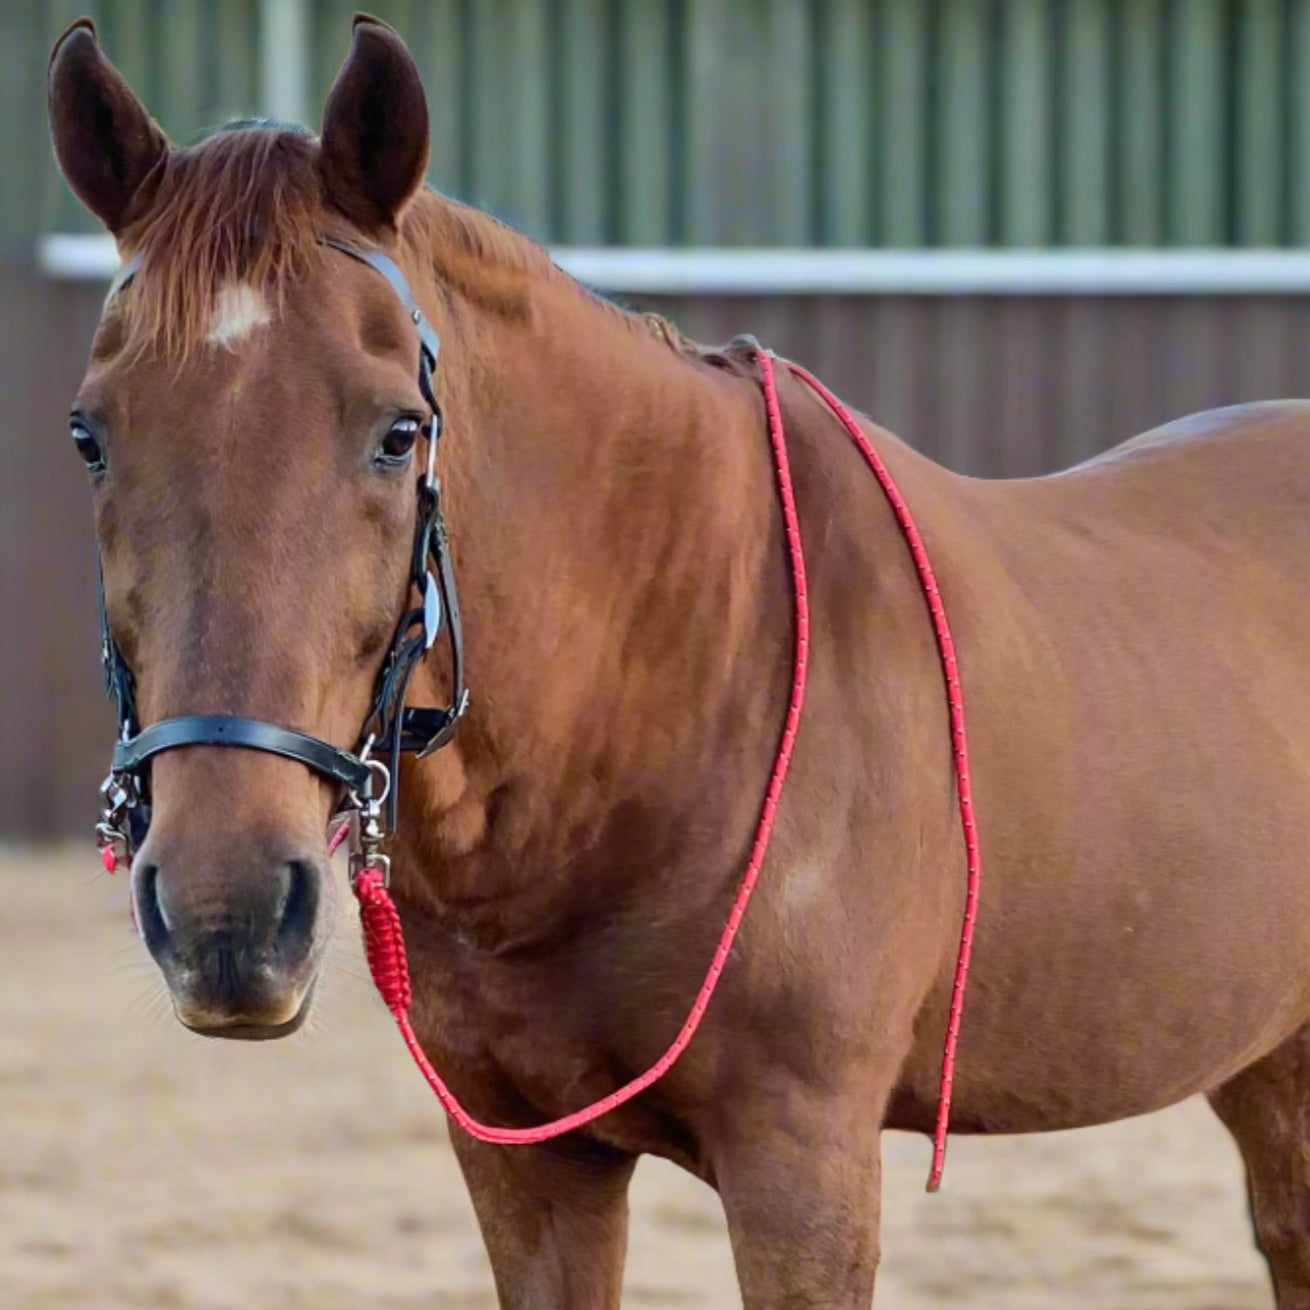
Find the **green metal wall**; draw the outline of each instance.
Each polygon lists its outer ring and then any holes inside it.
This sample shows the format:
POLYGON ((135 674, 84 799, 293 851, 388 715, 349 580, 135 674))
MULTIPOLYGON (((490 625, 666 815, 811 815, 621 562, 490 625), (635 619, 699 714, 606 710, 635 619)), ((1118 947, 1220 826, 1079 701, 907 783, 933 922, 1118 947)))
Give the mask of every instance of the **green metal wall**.
MULTIPOLYGON (((399 27, 422 64, 433 108, 432 183, 551 241, 572 243, 953 246, 1139 245, 1302 245, 1310 238, 1310 0, 374 0, 367 7, 399 27)), ((51 176, 36 119, 48 40, 73 15, 95 13, 110 53, 179 140, 233 115, 256 112, 259 28, 257 0, 3 0, 0 57, 6 147, 42 158, 27 166, 42 202, 34 214, 30 190, 0 201, 1 233, 34 227, 92 230, 51 176)), ((315 114, 345 52, 355 0, 312 0, 309 91, 315 114)))

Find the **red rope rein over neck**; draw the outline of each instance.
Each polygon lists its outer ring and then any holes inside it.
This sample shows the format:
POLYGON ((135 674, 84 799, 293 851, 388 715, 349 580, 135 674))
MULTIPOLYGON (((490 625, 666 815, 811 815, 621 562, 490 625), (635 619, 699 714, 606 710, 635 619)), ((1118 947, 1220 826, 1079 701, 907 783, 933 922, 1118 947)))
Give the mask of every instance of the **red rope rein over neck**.
MULTIPOLYGON (((809 657, 809 610, 805 565, 772 355, 756 350, 792 571, 795 606, 795 647, 791 693, 781 740, 763 803, 750 859, 713 959, 686 1021, 667 1050, 647 1071, 595 1103, 553 1121, 533 1127, 511 1128, 482 1124, 466 1112, 423 1052, 409 1019, 412 991, 400 918, 379 872, 368 868, 355 880, 369 968, 412 1056, 449 1116, 464 1130, 481 1141, 506 1145, 539 1144, 591 1123, 649 1088, 673 1066, 696 1034, 722 974, 766 856, 803 709, 809 657)), ((920 532, 889 471, 847 407, 808 371, 788 361, 785 366, 823 399, 848 432, 886 494, 912 556, 932 621, 946 682, 960 813, 967 854, 966 902, 946 1038, 928 1191, 938 1189, 944 1166, 957 1044, 967 980, 981 876, 981 859, 974 819, 963 703, 952 637, 940 593, 920 532)), ((346 832, 343 827, 331 843, 334 850, 346 832)))

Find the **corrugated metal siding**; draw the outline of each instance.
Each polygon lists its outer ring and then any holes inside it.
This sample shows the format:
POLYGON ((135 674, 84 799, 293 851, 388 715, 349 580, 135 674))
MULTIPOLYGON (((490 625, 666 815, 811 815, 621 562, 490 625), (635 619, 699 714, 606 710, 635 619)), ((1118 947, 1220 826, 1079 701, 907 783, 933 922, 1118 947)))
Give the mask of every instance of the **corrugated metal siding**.
MULTIPOLYGON (((43 6, 43 28, 33 32, 27 57, 43 76, 50 46, 67 24, 86 13, 95 19, 106 52, 174 140, 185 144, 229 119, 259 112, 259 0, 48 0, 43 6)), ((49 148, 42 86, 40 99, 23 115, 30 146, 41 151, 43 230, 96 232, 97 225, 75 200, 54 167, 49 148)))
MULTIPOLYGON (((725 341, 743 330, 811 366, 844 397, 950 468, 982 476, 1023 476, 1066 466, 1168 418, 1220 403, 1310 393, 1310 297, 1026 298, 783 297, 663 300, 643 299, 640 307, 659 308, 703 341, 725 341)), ((98 284, 45 282, 31 271, 0 266, 0 338, 12 344, 0 353, 0 395, 5 396, 5 422, 0 427, 0 689, 11 768, 0 791, 0 837, 89 833, 114 727, 98 669, 91 524, 84 475, 60 434, 104 291, 98 284)))
MULTIPOLYGON (((1300 245, 1310 240, 1310 0, 375 0, 372 9, 400 29, 422 65, 433 109, 432 183, 554 243, 945 246, 949 245, 1300 245)), ((7 0, 6 30, 22 16, 29 62, 39 71, 58 27, 84 10, 98 17, 108 50, 178 140, 258 109, 258 0, 7 0)), ((310 0, 309 113, 315 117, 346 50, 355 0, 310 0)), ((33 124, 33 79, 15 76, 0 93, 28 135, 21 150, 49 155, 33 124)), ((46 226, 92 230, 43 161, 46 226)))

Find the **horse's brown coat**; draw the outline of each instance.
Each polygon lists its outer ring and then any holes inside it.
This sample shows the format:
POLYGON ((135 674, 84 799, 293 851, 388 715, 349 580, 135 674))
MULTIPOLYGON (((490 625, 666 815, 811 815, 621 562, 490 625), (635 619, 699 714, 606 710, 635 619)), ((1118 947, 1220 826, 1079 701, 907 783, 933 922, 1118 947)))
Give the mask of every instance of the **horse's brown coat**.
MULTIPOLYGON (((524 1125, 577 1108, 650 1065, 685 1017, 741 874, 783 715, 792 639, 790 586, 759 388, 743 354, 700 350, 663 323, 624 314, 571 284, 534 245, 418 187, 428 128, 410 57, 388 28, 363 21, 334 96, 328 144, 264 131, 231 132, 185 152, 169 148, 83 27, 69 30, 51 61, 52 128, 65 175, 128 251, 149 250, 141 278, 102 324, 79 401, 107 430, 111 469, 94 495, 113 626, 140 679, 144 717, 218 710, 269 717, 350 746, 403 593, 413 510, 410 481, 378 479, 366 459, 386 415, 415 404, 412 334, 392 293, 368 270, 309 247, 313 228, 334 228, 395 251, 445 342, 437 380, 449 421, 442 457, 468 640, 474 707, 451 748, 406 770, 394 876, 414 968, 418 1031, 455 1091, 480 1118, 524 1125), (219 286, 243 277, 278 294, 279 317, 227 352, 197 336, 219 286)), ((955 1092, 956 1130, 1018 1133, 1105 1122, 1207 1092, 1243 1149, 1281 1310, 1310 1308, 1310 861, 1310 698, 1310 407, 1289 401, 1222 411, 1173 424, 1060 476, 1003 483, 959 478, 868 424, 924 531, 954 626, 967 702, 986 875, 955 1092)), ((783 381, 782 398, 812 589, 813 659, 808 705, 772 852, 714 1007, 685 1058, 660 1085, 583 1133, 543 1148, 490 1148, 454 1134, 505 1307, 611 1307, 619 1301, 628 1178, 640 1153, 667 1155, 720 1189, 747 1306, 868 1306, 876 1267, 880 1127, 930 1128, 965 884, 942 677, 917 579, 884 498, 832 416, 798 382, 783 381)), ((321 841, 331 797, 294 763, 196 748, 159 759, 151 843, 180 933, 251 909, 264 863, 289 842, 321 841)), ((439 699, 447 671, 434 666, 417 697, 439 699)), ((297 1006, 311 979, 286 982, 297 1006)))

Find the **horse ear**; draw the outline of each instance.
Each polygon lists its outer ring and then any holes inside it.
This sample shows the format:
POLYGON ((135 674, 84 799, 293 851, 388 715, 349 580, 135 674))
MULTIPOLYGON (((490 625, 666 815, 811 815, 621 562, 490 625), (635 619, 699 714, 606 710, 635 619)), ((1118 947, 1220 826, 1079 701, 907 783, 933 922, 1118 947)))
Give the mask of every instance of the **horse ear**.
POLYGON ((327 100, 321 134, 321 168, 327 199, 355 224, 367 230, 394 227, 408 202, 423 184, 429 156, 430 134, 426 97, 417 65, 399 35, 391 27, 367 15, 355 14, 352 47, 327 100))
POLYGON ((83 18, 66 29, 52 49, 47 76, 48 109, 53 148, 61 172, 78 199, 116 236, 126 226, 136 201, 144 199, 143 186, 168 155, 169 141, 116 68, 103 55, 92 20, 83 18))

